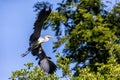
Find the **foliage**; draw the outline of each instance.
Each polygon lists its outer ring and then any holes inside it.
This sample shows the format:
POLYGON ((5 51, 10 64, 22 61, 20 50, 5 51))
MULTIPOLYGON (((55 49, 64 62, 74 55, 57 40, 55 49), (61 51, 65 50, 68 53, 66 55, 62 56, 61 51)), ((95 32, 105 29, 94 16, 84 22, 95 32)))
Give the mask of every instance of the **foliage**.
POLYGON ((24 64, 26 68, 25 69, 21 69, 14 72, 12 72, 12 74, 10 78, 8 79, 11 80, 58 80, 58 79, 57 75, 45 75, 44 71, 42 70, 37 66, 34 66, 33 68, 33 63, 26 63, 28 64, 24 64))
POLYGON ((85 64, 84 67, 88 65, 91 69, 89 70, 92 71, 97 72, 96 65, 95 66, 96 63, 103 64, 101 63, 107 64, 107 60, 111 57, 114 56, 117 60, 118 64, 120 60, 119 54, 120 56, 120 46, 118 42, 120 40, 119 35, 119 33, 120 31, 118 30, 119 26, 119 4, 113 8, 114 9, 110 12, 107 12, 105 9, 105 5, 99 0, 63 0, 63 2, 59 4, 59 7, 57 8, 57 12, 55 12, 53 16, 51 13, 51 17, 49 19, 51 22, 51 26, 56 33, 60 33, 55 35, 59 37, 60 35, 64 36, 57 39, 59 40, 54 43, 54 51, 58 51, 56 50, 63 44, 65 45, 63 51, 63 53, 66 58, 70 58, 72 59, 70 63, 76 63, 75 67, 74 65, 74 70, 76 70, 74 74, 75 74, 78 72, 76 68, 79 67, 79 64, 85 64), (86 60, 90 61, 89 62, 87 65, 86 63, 85 65, 86 60), (61 16, 63 16, 63 18, 58 18, 61 16), (54 16, 55 18, 53 19, 52 17, 54 16), (59 16, 56 15, 59 14, 59 16), (60 34, 63 33, 65 34, 60 34), (117 14, 117 18, 116 16, 117 14))
MULTIPOLYGON (((72 80, 119 80, 120 78, 120 29, 119 31, 120 25, 120 11, 119 6, 120 8, 120 3, 116 4, 110 12, 106 11, 105 9, 106 5, 104 5, 101 1, 103 0, 63 0, 62 2, 58 4, 58 9, 57 7, 56 12, 52 12, 49 18, 45 24, 45 28, 49 27, 50 25, 53 31, 54 31, 56 36, 58 40, 54 43, 53 51, 56 52, 58 69, 62 69, 62 78, 68 78, 72 80), (64 45, 63 50, 61 54, 58 49, 62 46, 64 45), (72 68, 71 69, 71 65, 74 67, 72 68), (73 64, 75 64, 76 65, 72 65, 73 64)), ((42 70, 37 67, 31 68, 34 65, 30 66, 27 65, 28 69, 23 69, 13 72, 11 78, 13 80, 17 78, 17 79, 26 80, 47 80, 45 79, 56 80, 61 79, 61 77, 60 76, 52 75, 46 75, 42 70)))
POLYGON ((51 75, 50 73, 49 75, 44 73, 44 71, 42 71, 38 66, 34 66, 33 68, 33 63, 29 63, 25 64, 26 68, 25 69, 21 69, 16 71, 12 73, 12 76, 8 79, 11 80, 58 80, 63 79, 68 80, 66 79, 75 80, 119 80, 120 78, 120 64, 117 63, 115 58, 113 57, 109 58, 107 62, 107 64, 101 63, 102 64, 98 63, 95 64, 97 67, 98 72, 96 73, 90 70, 92 68, 88 66, 89 67, 82 68, 78 67, 80 68, 76 68, 78 69, 78 74, 79 72, 78 76, 76 76, 72 75, 70 70, 69 69, 69 65, 70 59, 69 59, 62 57, 62 61, 59 54, 57 54, 57 56, 59 60, 58 59, 58 64, 59 68, 62 68, 63 72, 63 76, 61 77, 54 74, 51 75))
POLYGON ((102 64, 97 63, 95 64, 97 67, 98 72, 97 73, 93 72, 90 71, 91 68, 89 67, 84 68, 80 69, 79 67, 79 71, 80 73, 78 77, 74 77, 70 80, 119 80, 120 78, 120 64, 118 64, 117 65, 116 60, 114 57, 110 57, 112 58, 109 58, 107 64, 102 63, 102 64))

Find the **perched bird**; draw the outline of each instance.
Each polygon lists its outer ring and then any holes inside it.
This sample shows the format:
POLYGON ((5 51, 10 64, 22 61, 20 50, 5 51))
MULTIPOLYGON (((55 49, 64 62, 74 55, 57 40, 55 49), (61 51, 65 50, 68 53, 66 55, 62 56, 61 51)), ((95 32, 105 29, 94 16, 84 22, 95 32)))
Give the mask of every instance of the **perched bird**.
POLYGON ((54 37, 50 35, 46 35, 44 38, 40 37, 40 34, 45 21, 50 14, 51 12, 51 7, 46 6, 46 5, 45 3, 42 10, 41 8, 41 10, 38 14, 37 20, 35 21, 34 26, 34 31, 31 35, 29 41, 29 46, 28 51, 27 51, 21 55, 23 56, 23 57, 27 55, 27 54, 31 52, 33 56, 36 56, 37 57, 36 60, 40 60, 38 62, 39 65, 46 73, 51 74, 55 72, 57 67, 51 60, 51 58, 47 56, 42 48, 41 44, 48 41, 50 37, 51 38, 54 37))

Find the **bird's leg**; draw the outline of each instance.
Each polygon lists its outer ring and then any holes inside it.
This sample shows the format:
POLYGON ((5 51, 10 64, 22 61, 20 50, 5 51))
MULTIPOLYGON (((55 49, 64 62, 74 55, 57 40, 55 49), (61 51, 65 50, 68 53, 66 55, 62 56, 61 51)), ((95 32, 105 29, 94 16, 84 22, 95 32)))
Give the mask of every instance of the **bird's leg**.
POLYGON ((30 53, 29 49, 28 51, 27 51, 20 56, 24 57, 30 53))

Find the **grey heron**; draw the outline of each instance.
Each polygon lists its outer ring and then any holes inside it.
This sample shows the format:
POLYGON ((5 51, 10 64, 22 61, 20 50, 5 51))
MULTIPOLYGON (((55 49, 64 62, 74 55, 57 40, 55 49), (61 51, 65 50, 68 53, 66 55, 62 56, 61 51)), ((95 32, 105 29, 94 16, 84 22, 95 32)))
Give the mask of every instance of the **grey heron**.
POLYGON ((45 3, 42 10, 41 8, 41 10, 38 14, 37 18, 34 24, 34 29, 33 27, 34 30, 30 37, 29 42, 29 46, 28 51, 27 51, 21 55, 24 57, 25 56, 30 52, 32 53, 32 55, 37 57, 36 60, 40 60, 38 62, 38 64, 46 73, 51 74, 55 72, 57 67, 51 60, 51 58, 47 56, 43 49, 42 48, 41 44, 48 41, 50 37, 51 38, 53 37, 49 35, 46 35, 44 38, 40 37, 40 34, 45 21, 47 19, 51 12, 51 7, 46 6, 46 5, 45 3))

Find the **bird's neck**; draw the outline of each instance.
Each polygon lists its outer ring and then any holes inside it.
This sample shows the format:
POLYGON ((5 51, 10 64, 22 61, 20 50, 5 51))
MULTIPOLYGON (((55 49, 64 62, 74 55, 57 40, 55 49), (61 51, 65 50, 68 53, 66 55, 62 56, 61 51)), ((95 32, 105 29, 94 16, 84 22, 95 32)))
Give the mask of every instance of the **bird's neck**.
POLYGON ((44 42, 46 42, 50 39, 48 37, 44 37, 44 42))

